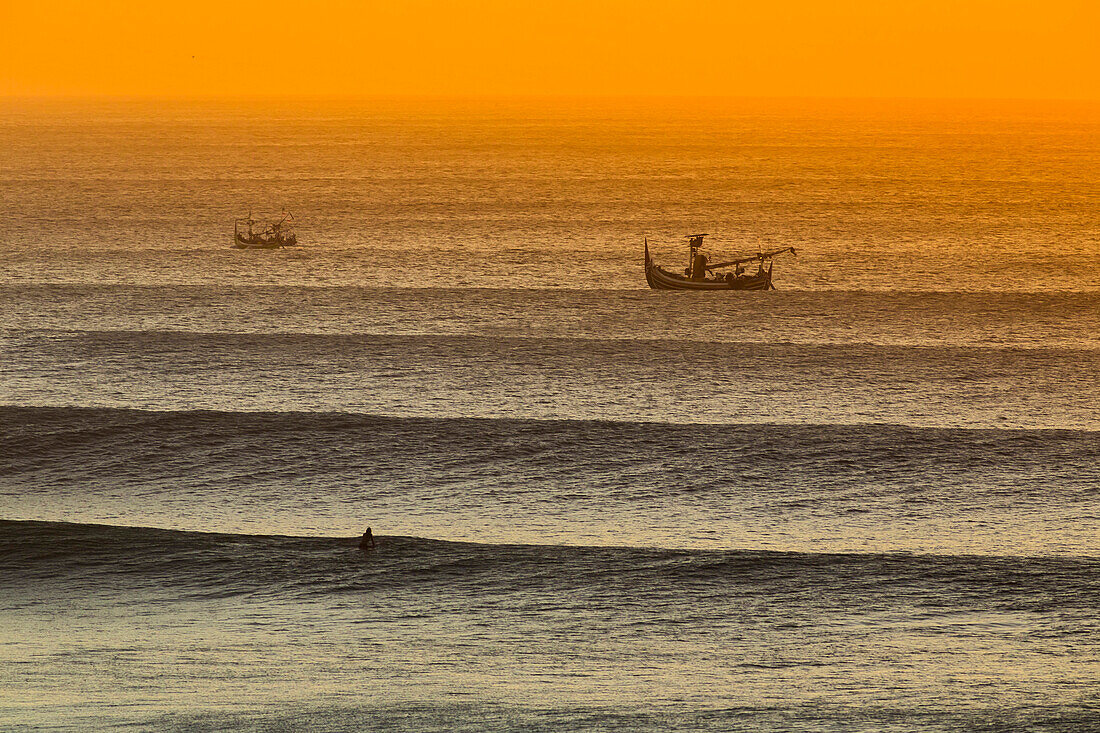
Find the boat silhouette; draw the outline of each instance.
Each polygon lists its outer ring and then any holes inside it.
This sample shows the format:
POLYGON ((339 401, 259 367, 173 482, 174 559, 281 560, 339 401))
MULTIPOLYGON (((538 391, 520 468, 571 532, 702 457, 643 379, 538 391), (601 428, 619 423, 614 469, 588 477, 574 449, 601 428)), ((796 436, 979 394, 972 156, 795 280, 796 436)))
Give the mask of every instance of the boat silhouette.
POLYGON ((775 290, 772 281, 772 257, 787 252, 797 255, 793 247, 787 247, 767 252, 760 252, 754 255, 718 263, 710 263, 707 256, 700 251, 706 234, 688 235, 689 245, 689 255, 688 266, 682 275, 665 269, 655 264, 650 255, 647 237, 644 246, 645 279, 651 288, 665 290, 775 290), (744 264, 758 262, 757 272, 750 274, 744 272, 744 264), (734 267, 732 272, 719 273, 718 269, 734 267))
POLYGON ((297 240, 294 225, 293 215, 288 212, 283 214, 282 218, 276 222, 272 222, 262 229, 258 229, 250 211, 248 217, 235 220, 234 225, 234 247, 240 249, 273 249, 297 245, 297 240))

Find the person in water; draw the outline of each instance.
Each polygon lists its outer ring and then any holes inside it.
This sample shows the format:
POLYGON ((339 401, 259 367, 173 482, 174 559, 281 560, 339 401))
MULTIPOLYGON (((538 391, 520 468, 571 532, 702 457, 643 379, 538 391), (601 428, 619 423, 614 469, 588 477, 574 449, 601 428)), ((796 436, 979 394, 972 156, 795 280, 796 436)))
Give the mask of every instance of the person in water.
POLYGON ((372 533, 372 529, 368 526, 359 543, 359 549, 372 549, 376 547, 375 540, 372 533))

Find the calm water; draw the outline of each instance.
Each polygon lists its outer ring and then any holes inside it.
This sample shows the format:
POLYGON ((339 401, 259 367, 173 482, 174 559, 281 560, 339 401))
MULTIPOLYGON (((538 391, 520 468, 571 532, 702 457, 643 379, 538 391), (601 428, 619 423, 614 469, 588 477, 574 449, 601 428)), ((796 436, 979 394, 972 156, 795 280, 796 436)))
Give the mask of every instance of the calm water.
POLYGON ((426 103, 290 104, 7 103, 0 118, 0 721, 3 729, 332 730, 1096 731, 1100 718, 1100 108, 1068 105, 786 103, 573 103, 426 103), (777 259, 773 293, 671 293, 646 290, 640 259, 643 236, 669 268, 685 260, 682 234, 711 231, 715 256, 795 244, 799 256, 777 259), (230 250, 233 217, 293 211, 302 247, 279 251, 230 250), (352 538, 371 524, 380 548, 364 557, 352 538))

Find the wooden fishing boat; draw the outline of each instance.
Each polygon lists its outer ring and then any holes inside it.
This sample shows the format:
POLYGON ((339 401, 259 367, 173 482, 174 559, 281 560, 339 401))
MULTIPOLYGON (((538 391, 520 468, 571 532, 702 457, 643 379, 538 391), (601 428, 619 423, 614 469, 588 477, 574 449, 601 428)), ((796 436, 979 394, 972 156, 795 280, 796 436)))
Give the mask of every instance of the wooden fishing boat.
POLYGON ((234 247, 240 249, 274 249, 298 245, 293 223, 293 214, 287 213, 277 222, 273 222, 262 229, 257 230, 250 210, 248 218, 234 220, 234 247))
POLYGON ((785 252, 796 254, 793 246, 724 262, 710 264, 707 256, 700 251, 703 245, 703 239, 707 234, 689 235, 689 264, 682 275, 664 269, 653 262, 649 252, 647 238, 644 244, 646 281, 651 288, 667 290, 774 290, 772 283, 772 257, 785 252), (751 262, 759 263, 757 272, 750 274, 744 273, 744 265, 751 262), (733 272, 721 273, 719 269, 733 267, 733 272))

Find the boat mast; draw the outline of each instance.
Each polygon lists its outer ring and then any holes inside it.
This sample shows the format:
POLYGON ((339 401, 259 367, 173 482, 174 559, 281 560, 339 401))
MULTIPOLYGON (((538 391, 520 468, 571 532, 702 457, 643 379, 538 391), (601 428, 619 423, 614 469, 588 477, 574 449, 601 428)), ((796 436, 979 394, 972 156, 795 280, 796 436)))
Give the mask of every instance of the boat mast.
POLYGON ((693 273, 694 269, 695 256, 697 252, 703 245, 703 238, 710 235, 703 233, 705 234, 698 234, 688 235, 689 243, 689 252, 688 269, 689 275, 693 273))

